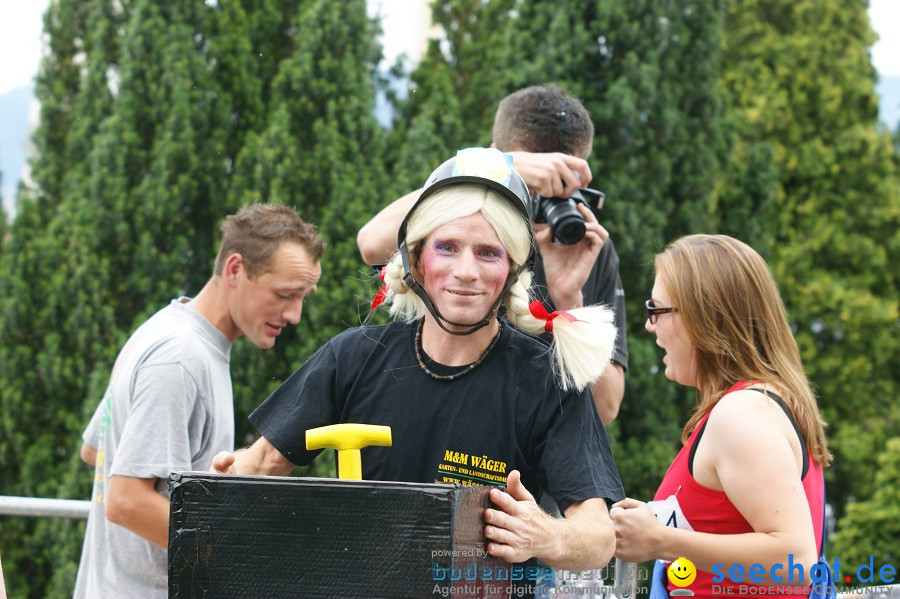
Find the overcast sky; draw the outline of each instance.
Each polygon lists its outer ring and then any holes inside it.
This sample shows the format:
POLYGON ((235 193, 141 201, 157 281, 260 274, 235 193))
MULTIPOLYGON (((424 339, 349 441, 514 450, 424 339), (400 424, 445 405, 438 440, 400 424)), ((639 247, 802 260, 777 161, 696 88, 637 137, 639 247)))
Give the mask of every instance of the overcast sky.
MULTIPOLYGON (((39 63, 41 44, 42 15, 48 4, 48 0, 2 0, 0 11, 0 56, 4 57, 0 74, 0 94, 27 84, 36 74, 39 63)), ((870 15, 873 27, 882 39, 872 48, 872 61, 881 76, 900 76, 900 0, 870 0, 870 15)), ((402 52, 415 53, 418 48, 407 48, 404 41, 417 36, 408 36, 406 32, 422 27, 424 16, 422 9, 411 9, 408 0, 370 0, 370 5, 379 9, 390 19, 385 25, 385 53, 389 58, 402 52)))

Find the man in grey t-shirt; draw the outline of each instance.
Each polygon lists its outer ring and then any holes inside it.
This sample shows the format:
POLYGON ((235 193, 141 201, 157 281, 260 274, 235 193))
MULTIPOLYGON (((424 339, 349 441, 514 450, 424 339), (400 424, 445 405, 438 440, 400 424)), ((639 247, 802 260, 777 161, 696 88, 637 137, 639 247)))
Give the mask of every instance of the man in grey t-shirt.
POLYGON ((92 501, 74 595, 75 599, 118 598, 167 598, 167 557, 169 509, 166 481, 170 471, 207 469, 217 451, 234 445, 234 421, 229 359, 231 345, 243 334, 260 349, 270 349, 284 326, 299 323, 304 298, 314 291, 321 275, 320 261, 325 246, 313 226, 303 221, 291 207, 255 203, 228 217, 222 226, 222 241, 212 276, 195 298, 177 298, 142 324, 132 335, 117 357, 106 392, 83 435, 82 460, 95 467, 92 501))

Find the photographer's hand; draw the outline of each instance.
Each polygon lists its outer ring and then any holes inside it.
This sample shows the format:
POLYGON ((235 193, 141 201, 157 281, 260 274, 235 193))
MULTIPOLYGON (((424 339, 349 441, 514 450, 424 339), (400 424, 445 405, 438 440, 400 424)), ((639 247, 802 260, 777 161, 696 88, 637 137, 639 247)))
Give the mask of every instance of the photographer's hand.
POLYGON ((580 203, 577 207, 585 219, 586 231, 584 239, 572 245, 566 245, 552 242, 552 232, 547 225, 536 225, 536 238, 543 261, 548 290, 554 309, 565 310, 583 306, 583 298, 581 290, 592 270, 599 254, 609 235, 608 231, 600 225, 592 211, 580 203))
POLYGON ((580 158, 559 152, 547 153, 536 153, 515 151, 507 153, 513 156, 513 167, 522 177, 531 191, 546 197, 568 197, 578 189, 589 185, 592 175, 587 162, 580 158))

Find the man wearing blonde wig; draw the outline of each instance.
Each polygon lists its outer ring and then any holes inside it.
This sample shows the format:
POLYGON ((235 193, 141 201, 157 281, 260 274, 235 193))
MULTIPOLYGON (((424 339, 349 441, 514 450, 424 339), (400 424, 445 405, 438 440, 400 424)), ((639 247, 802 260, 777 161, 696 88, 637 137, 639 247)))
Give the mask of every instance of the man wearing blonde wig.
POLYGON ((339 422, 380 424, 392 427, 393 446, 366 448, 362 459, 364 479, 431 483, 435 481, 498 486, 489 493, 494 508, 485 511, 486 551, 513 564, 537 557, 549 566, 578 570, 603 566, 614 553, 614 536, 605 500, 617 501, 624 496, 604 430, 587 387, 599 377, 611 355, 616 333, 610 310, 599 306, 548 314, 528 297, 535 243, 527 211, 528 187, 511 166, 511 157, 495 149, 473 148, 461 151, 431 175, 418 201, 400 227, 397 252, 382 273, 385 285, 373 303, 389 302, 397 323, 349 329, 331 340, 279 387, 250 417, 262 436, 252 447, 234 454, 220 453, 212 467, 222 473, 288 474, 295 465, 308 464, 318 453, 305 450, 305 430, 339 422), (535 501, 545 492, 555 497, 565 518, 554 518, 543 512, 535 501), (532 333, 552 332, 551 348, 532 333), (505 305, 505 319, 497 316, 500 305, 505 305))

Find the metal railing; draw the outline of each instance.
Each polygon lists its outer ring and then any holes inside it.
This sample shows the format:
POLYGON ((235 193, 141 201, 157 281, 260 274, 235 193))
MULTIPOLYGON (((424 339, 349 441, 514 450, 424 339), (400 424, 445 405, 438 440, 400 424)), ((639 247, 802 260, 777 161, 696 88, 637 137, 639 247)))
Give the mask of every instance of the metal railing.
POLYGON ((11 496, 0 496, 0 516, 58 517, 77 519, 87 519, 90 508, 90 500, 55 499, 11 496))

